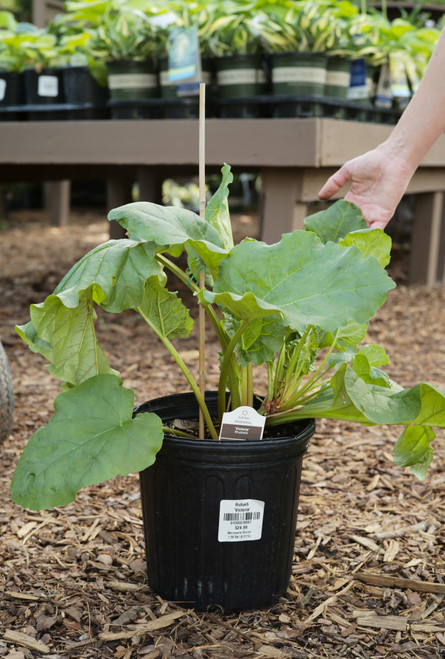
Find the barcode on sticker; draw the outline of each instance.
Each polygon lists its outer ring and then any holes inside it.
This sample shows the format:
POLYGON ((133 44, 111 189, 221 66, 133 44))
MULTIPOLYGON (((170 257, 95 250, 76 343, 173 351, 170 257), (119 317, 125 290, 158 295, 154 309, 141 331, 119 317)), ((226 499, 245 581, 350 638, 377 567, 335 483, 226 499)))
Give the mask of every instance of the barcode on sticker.
POLYGON ((261 539, 262 532, 265 502, 254 499, 240 499, 238 500, 221 500, 220 505, 218 535, 218 542, 237 542, 257 540, 261 539))
POLYGON ((252 513, 250 512, 245 513, 224 513, 224 521, 247 521, 260 519, 261 515, 259 512, 252 513))

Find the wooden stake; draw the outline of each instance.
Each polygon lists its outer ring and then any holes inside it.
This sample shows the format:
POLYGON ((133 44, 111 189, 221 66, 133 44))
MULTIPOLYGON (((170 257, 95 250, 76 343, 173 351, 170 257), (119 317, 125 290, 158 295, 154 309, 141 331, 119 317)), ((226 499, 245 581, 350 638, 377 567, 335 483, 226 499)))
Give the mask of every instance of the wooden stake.
MULTIPOLYGON (((205 83, 200 83, 199 106, 199 204, 200 218, 205 218, 206 199, 205 184, 205 83)), ((205 314, 203 306, 199 304, 199 314, 198 318, 199 328, 199 385, 201 393, 204 397, 205 391, 205 314)), ((204 440, 205 428, 203 415, 200 408, 199 415, 199 438, 204 440)), ((199 278, 199 285, 201 289, 205 286, 205 269, 201 268, 199 278)))

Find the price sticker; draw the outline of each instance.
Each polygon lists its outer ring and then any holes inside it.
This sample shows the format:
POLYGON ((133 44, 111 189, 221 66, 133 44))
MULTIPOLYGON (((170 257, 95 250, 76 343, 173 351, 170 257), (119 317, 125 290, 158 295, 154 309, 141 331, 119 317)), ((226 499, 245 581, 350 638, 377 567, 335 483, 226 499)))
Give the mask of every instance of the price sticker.
POLYGON ((264 513, 265 502, 254 499, 241 499, 239 500, 221 500, 220 505, 218 535, 218 542, 238 542, 258 540, 261 539, 264 513))

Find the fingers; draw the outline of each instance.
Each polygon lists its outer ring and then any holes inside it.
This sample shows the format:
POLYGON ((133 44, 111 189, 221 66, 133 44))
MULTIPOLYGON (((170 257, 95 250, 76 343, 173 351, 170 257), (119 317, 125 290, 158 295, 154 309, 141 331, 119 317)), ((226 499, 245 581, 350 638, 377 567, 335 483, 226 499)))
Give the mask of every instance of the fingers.
POLYGON ((380 219, 382 220, 367 220, 368 226, 371 229, 376 229, 378 228, 384 230, 389 220, 384 220, 380 219))
POLYGON ((350 174, 346 166, 344 164, 338 171, 329 178, 321 189, 318 193, 318 197, 321 199, 329 199, 341 189, 351 178, 350 174))

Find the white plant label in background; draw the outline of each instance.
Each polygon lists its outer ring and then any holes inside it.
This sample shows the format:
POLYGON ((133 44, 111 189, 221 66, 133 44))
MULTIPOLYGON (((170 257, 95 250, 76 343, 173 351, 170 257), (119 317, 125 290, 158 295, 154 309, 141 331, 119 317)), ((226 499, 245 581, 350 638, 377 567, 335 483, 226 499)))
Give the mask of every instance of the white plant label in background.
POLYGON ((237 542, 257 540, 261 539, 265 502, 254 499, 241 499, 239 500, 221 500, 220 505, 218 536, 218 542, 237 542))
POLYGON ((2 79, 0 79, 0 101, 3 101, 5 97, 6 91, 6 80, 2 79))
POLYGON ((265 423, 265 416, 261 415, 255 410, 248 406, 241 406, 230 412, 223 414, 219 439, 244 440, 261 440, 263 436, 265 423))
POLYGON ((38 95, 44 97, 57 97, 59 92, 58 85, 58 78, 55 76, 45 75, 41 75, 38 79, 38 95))

